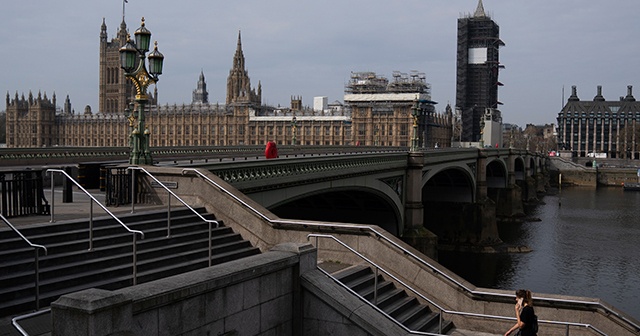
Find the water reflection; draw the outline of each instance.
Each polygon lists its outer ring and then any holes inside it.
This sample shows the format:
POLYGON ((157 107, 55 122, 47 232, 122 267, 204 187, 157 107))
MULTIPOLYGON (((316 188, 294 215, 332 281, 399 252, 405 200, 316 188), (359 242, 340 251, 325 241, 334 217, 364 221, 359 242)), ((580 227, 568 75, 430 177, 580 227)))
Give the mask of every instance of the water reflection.
POLYGON ((592 297, 597 297, 640 319, 640 239, 640 192, 625 192, 620 188, 611 188, 594 189, 572 188, 562 190, 562 195, 544 196, 543 203, 532 209, 530 216, 538 218, 542 221, 500 225, 500 234, 505 243, 530 246, 534 251, 526 254, 479 255, 455 252, 438 252, 441 263, 477 286, 512 290, 519 288, 529 288, 535 292, 592 297))

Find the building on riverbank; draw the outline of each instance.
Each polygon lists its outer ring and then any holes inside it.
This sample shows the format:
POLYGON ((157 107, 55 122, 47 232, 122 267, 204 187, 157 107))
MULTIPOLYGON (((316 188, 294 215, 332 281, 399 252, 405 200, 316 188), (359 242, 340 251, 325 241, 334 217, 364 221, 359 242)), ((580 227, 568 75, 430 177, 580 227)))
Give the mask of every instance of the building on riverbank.
POLYGON ((602 87, 598 85, 596 94, 592 100, 582 100, 578 97, 576 85, 572 87, 571 93, 565 105, 559 113, 557 118, 558 126, 558 145, 560 150, 566 150, 571 152, 573 157, 640 159, 640 102, 636 101, 632 93, 632 86, 628 85, 626 96, 621 96, 619 100, 606 100, 602 94, 602 87))

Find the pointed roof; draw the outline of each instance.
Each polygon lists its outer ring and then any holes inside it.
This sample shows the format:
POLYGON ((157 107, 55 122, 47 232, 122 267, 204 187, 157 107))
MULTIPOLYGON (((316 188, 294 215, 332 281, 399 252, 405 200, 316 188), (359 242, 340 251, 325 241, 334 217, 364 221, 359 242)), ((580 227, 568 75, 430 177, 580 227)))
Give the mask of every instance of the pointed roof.
POLYGON ((486 15, 483 4, 482 0, 479 0, 478 3, 476 10, 474 14, 474 17, 486 17, 486 15))
POLYGON ((244 57, 242 49, 241 35, 241 31, 239 30, 238 34, 237 47, 235 52, 232 71, 237 70, 244 71, 244 57))

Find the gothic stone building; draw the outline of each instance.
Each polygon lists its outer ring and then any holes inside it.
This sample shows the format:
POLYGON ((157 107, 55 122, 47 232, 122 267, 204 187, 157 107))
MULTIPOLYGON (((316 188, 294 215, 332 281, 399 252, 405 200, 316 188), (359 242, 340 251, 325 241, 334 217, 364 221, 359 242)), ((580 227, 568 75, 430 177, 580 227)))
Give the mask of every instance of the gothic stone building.
POLYGON ((505 45, 499 37, 499 27, 485 12, 482 1, 479 0, 476 11, 471 15, 458 19, 457 69, 456 88, 456 107, 462 114, 462 131, 461 142, 472 142, 479 141, 481 136, 481 121, 486 115, 491 115, 498 119, 502 119, 497 106, 501 104, 498 100, 498 87, 502 85, 498 80, 499 70, 503 68, 499 60, 499 48, 505 45))
MULTIPOLYGON (((333 104, 332 108, 317 110, 303 106, 301 97, 292 97, 290 108, 278 108, 263 105, 261 83, 255 90, 251 85, 245 63, 240 34, 227 81, 226 105, 209 103, 204 75, 201 71, 191 104, 157 106, 157 92, 151 96, 146 115, 146 123, 150 130, 150 147, 181 146, 207 146, 262 145, 272 140, 278 144, 318 145, 353 145, 410 146, 413 126, 412 109, 419 100, 419 141, 421 146, 448 145, 451 133, 451 114, 439 115, 435 113, 424 77, 410 79, 405 76, 394 77, 394 81, 378 87, 373 95, 355 81, 346 89, 345 105, 333 104), (391 96, 396 98, 386 101, 391 96)), ((117 37, 108 42, 105 23, 103 19, 100 36, 100 72, 99 113, 93 113, 88 105, 82 114, 76 114, 67 95, 62 109, 58 109, 55 93, 50 100, 46 94, 33 97, 32 93, 26 98, 17 94, 12 98, 7 92, 6 102, 7 122, 7 147, 88 146, 128 147, 132 127, 127 118, 134 111, 132 86, 119 67, 118 49, 126 37, 126 24, 122 21, 117 37)))

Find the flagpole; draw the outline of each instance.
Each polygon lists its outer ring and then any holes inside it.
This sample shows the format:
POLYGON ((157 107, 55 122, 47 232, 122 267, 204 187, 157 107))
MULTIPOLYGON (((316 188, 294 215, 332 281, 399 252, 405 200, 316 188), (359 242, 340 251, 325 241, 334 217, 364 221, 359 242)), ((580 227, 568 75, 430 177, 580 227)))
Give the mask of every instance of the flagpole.
POLYGON ((123 9, 122 13, 123 12, 122 16, 123 18, 122 20, 124 23, 125 19, 125 3, 128 3, 128 0, 123 0, 123 9))

